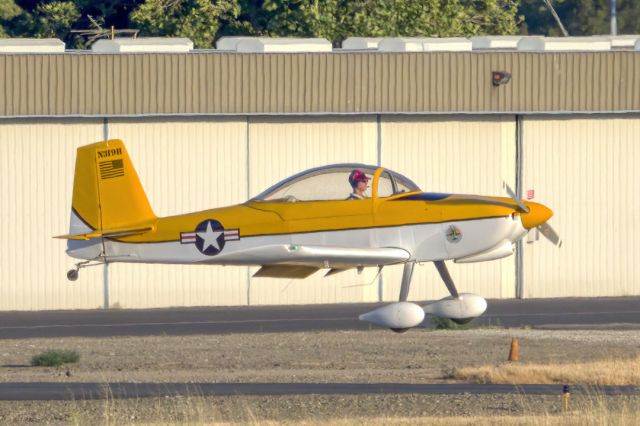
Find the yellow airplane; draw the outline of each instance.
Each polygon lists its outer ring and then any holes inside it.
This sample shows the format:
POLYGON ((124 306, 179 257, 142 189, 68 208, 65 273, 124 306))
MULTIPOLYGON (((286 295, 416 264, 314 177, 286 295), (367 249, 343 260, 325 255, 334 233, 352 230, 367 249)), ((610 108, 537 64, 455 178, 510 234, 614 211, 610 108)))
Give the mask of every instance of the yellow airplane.
POLYGON ((539 228, 553 243, 560 244, 558 236, 547 223, 553 212, 543 205, 511 198, 443 194, 422 192, 411 180, 386 168, 358 164, 339 164, 311 169, 293 176, 275 185, 243 204, 162 218, 154 214, 124 145, 121 140, 109 140, 80 147, 77 152, 69 235, 59 236, 68 239, 67 255, 84 260, 66 274, 69 280, 76 281, 80 268, 104 262, 234 265, 261 266, 254 277, 304 278, 324 268, 329 275, 352 269, 404 264, 399 301, 362 315, 359 319, 398 331, 405 331, 420 324, 427 313, 461 322, 469 321, 485 312, 487 304, 481 296, 457 291, 445 264, 445 260, 463 263, 500 259, 513 253, 513 244, 534 228, 539 228), (415 262, 433 262, 452 296, 423 307, 407 301, 415 262))

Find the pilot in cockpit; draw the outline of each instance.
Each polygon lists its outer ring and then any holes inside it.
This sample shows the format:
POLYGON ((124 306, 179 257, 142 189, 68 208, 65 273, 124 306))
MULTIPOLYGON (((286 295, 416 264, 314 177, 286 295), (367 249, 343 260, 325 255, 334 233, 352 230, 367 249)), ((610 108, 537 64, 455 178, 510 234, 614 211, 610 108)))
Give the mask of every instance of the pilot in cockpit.
POLYGON ((353 200, 364 199, 366 198, 364 194, 369 187, 368 183, 369 179, 363 171, 356 169, 354 169, 350 174, 348 179, 353 191, 347 198, 347 200, 353 200))

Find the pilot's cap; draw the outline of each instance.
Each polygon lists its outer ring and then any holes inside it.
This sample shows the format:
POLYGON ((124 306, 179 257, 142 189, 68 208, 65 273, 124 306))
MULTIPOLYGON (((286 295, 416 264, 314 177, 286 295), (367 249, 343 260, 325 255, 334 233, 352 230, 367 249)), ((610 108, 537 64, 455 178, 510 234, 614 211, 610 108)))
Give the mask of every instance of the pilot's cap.
POLYGON ((349 181, 352 187, 355 188, 360 181, 367 182, 370 180, 369 179, 363 171, 356 169, 354 169, 349 176, 349 181))

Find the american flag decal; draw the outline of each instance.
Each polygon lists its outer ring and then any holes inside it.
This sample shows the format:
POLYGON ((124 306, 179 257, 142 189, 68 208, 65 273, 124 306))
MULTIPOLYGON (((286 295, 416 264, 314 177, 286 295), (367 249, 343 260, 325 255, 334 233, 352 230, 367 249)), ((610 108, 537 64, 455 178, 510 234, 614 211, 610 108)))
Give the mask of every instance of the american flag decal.
POLYGON ((101 179, 107 179, 124 176, 124 168, 122 158, 117 160, 111 160, 99 162, 98 167, 99 165, 100 175, 101 179))

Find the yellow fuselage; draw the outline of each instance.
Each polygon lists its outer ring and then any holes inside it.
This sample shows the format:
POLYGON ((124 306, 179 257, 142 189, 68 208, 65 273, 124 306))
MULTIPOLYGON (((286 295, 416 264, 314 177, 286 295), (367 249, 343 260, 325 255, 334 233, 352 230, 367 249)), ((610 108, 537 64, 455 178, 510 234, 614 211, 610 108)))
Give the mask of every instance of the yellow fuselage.
POLYGON ((203 220, 214 218, 224 225, 225 229, 236 228, 240 230, 240 236, 245 237, 289 234, 422 224, 430 224, 501 217, 513 215, 518 207, 510 198, 448 195, 438 200, 425 200, 416 198, 420 193, 412 193, 387 198, 339 201, 318 201, 287 203, 249 201, 243 204, 157 219, 151 224, 152 230, 146 233, 120 237, 114 239, 124 242, 144 242, 148 243, 180 240, 180 232, 192 231, 203 220))

